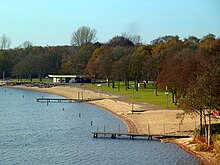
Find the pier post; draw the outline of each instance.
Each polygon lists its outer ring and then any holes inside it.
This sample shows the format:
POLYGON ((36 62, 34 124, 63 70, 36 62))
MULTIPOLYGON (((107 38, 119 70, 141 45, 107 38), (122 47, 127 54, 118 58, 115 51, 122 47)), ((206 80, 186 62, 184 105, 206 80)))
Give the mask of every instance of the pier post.
POLYGON ((78 91, 77 97, 79 100, 80 96, 80 92, 78 91))
POLYGON ((83 91, 81 91, 81 98, 83 101, 83 91))

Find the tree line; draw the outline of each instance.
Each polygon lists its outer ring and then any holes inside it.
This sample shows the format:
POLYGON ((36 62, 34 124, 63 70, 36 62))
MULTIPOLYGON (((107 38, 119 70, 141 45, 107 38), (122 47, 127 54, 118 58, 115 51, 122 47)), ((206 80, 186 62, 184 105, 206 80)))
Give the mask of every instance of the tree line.
POLYGON ((48 46, 46 47, 34 46, 29 42, 23 43, 20 47, 12 49, 5 49, 10 43, 9 39, 7 43, 7 37, 2 37, 0 41, 1 48, 0 53, 0 73, 4 73, 6 77, 11 77, 21 79, 28 79, 37 78, 41 79, 49 74, 67 74, 82 75, 86 78, 90 78, 92 81, 101 80, 110 80, 114 89, 114 83, 124 81, 126 90, 129 90, 129 81, 135 81, 135 90, 138 90, 138 83, 144 81, 153 81, 156 88, 167 90, 172 93, 173 103, 180 106, 184 109, 199 113, 202 117, 207 109, 220 109, 220 39, 213 34, 209 34, 200 39, 194 36, 190 36, 185 39, 181 39, 177 36, 166 36, 160 37, 154 40, 149 44, 142 44, 140 36, 133 36, 125 33, 113 37, 106 43, 102 43, 96 42, 96 31, 87 27, 82 27, 73 33, 71 41, 72 46, 48 46))

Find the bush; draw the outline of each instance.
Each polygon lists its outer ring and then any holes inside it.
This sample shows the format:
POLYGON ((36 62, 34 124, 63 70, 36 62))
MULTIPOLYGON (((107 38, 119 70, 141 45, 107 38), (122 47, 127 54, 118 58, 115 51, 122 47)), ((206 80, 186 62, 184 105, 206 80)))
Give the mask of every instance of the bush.
POLYGON ((212 136, 212 141, 215 142, 219 141, 220 143, 220 134, 216 134, 212 136))
POLYGON ((208 150, 208 147, 206 143, 198 142, 197 143, 195 150, 201 152, 199 151, 203 151, 203 152, 208 150))

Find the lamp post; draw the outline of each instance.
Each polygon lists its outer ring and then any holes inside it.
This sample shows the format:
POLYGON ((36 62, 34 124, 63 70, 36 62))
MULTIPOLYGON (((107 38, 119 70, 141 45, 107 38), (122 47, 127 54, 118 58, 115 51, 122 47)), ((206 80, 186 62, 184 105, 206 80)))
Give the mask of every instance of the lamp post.
POLYGON ((101 93, 102 91, 102 80, 101 82, 101 93))
POLYGON ((165 92, 166 98, 166 106, 168 109, 168 98, 169 92, 165 92))
POLYGON ((134 85, 132 85, 132 98, 134 95, 134 85))
POLYGON ((166 99, 166 107, 168 110, 168 97, 169 93, 168 90, 168 86, 166 86, 166 93, 165 91, 166 99))
POLYGON ((169 92, 165 92, 165 93, 167 100, 166 98, 167 109, 168 107, 168 98, 169 92))
POLYGON ((101 98, 102 87, 102 83, 101 85, 102 82, 101 80, 101 83, 96 86, 100 87, 100 90, 98 90, 100 100, 101 98))

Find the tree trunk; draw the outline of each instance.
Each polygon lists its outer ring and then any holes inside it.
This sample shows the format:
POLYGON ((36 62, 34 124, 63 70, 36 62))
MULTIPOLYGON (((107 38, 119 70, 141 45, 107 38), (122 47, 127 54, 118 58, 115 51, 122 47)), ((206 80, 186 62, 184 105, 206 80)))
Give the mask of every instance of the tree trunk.
POLYGON ((127 89, 130 89, 129 84, 129 78, 127 81, 127 89))
POLYGON ((135 80, 135 90, 138 91, 138 86, 139 80, 135 80))
POLYGON ((205 111, 203 111, 204 125, 205 135, 206 143, 208 140, 208 131, 207 128, 208 130, 206 120, 205 111))
POLYGON ((208 123, 208 146, 210 146, 211 142, 211 122, 210 113, 209 115, 208 118, 209 116, 208 123))
POLYGON ((177 105, 177 92, 176 90, 174 94, 175 96, 175 105, 177 105))
POLYGON ((158 95, 157 90, 157 84, 155 82, 155 86, 154 95, 157 96, 158 95))
POLYGON ((120 81, 118 81, 118 91, 120 91, 120 81))
POLYGON ((172 93, 172 103, 175 103, 175 91, 170 93, 172 93))
POLYGON ((127 82, 128 81, 124 80, 125 88, 126 92, 128 88, 127 87, 127 82))
POLYGON ((112 86, 113 90, 115 87, 115 83, 116 82, 112 81, 112 86))
POLYGON ((202 135, 202 110, 200 110, 200 135, 202 135))

